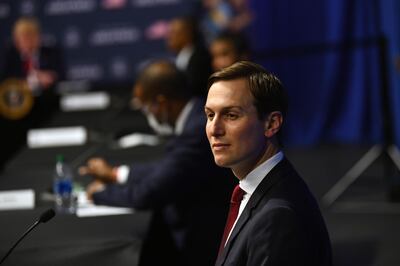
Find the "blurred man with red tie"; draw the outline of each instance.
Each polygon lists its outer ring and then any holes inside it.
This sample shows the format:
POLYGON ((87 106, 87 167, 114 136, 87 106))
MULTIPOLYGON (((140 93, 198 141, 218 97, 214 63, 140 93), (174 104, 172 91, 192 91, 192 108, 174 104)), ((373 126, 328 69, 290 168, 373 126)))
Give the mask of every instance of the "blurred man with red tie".
POLYGON ((30 128, 38 126, 50 117, 53 111, 57 109, 58 105, 58 97, 54 91, 56 83, 64 78, 64 70, 63 61, 60 50, 53 47, 44 46, 42 42, 39 23, 34 18, 26 17, 22 17, 15 22, 13 29, 13 43, 6 52, 3 64, 4 69, 0 73, 0 94, 2 98, 0 100, 0 125, 2 129, 2 137, 0 140, 3 151, 0 157, 0 168, 4 162, 8 160, 12 155, 25 140, 26 131, 30 128), (14 110, 13 114, 18 112, 18 116, 9 116, 10 112, 3 112, 10 109, 14 110))
POLYGON ((36 94, 40 94, 41 90, 45 90, 51 87, 59 80, 63 78, 64 72, 62 60, 59 50, 52 47, 47 47, 42 44, 40 28, 39 24, 34 18, 24 17, 17 20, 13 29, 13 41, 14 45, 7 52, 3 76, 3 78, 16 78, 27 79, 32 91, 36 94))
POLYGON ((213 74, 209 80, 209 90, 205 108, 207 119, 206 132, 217 165, 231 169, 240 182, 233 191, 230 209, 219 251, 216 265, 274 266, 278 265, 331 266, 331 253, 330 242, 325 224, 316 201, 307 186, 283 154, 278 138, 287 109, 287 98, 280 81, 257 64, 242 61, 213 74))

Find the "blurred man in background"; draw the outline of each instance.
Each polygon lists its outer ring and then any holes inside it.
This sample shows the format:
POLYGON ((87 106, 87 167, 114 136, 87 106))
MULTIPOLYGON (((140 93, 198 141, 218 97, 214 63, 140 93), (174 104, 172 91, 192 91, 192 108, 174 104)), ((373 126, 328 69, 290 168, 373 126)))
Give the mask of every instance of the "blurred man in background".
POLYGON ((57 81, 63 79, 64 77, 63 61, 59 50, 52 47, 47 47, 42 44, 40 28, 39 23, 33 18, 24 17, 17 20, 13 29, 13 45, 6 54, 4 73, 2 74, 2 78, 16 78, 27 79, 29 87, 35 94, 39 94, 44 90, 46 90, 54 86, 57 81))
POLYGON ((210 53, 212 57, 212 66, 214 71, 218 71, 233 64, 233 63, 244 60, 248 60, 249 56, 249 51, 248 46, 246 40, 243 36, 239 34, 231 33, 226 32, 221 34, 213 40, 210 46, 210 53))
POLYGON ((195 20, 188 17, 174 18, 170 23, 169 30, 167 36, 167 45, 169 50, 176 54, 176 66, 186 74, 189 84, 195 95, 205 97, 207 93, 206 88, 207 80, 212 71, 211 68, 211 60, 208 52, 203 43, 203 41, 195 20))
POLYGON ((165 154, 162 159, 149 163, 134 163, 129 166, 112 167, 104 159, 98 158, 89 159, 86 166, 80 168, 80 174, 94 176, 97 180, 88 186, 87 194, 97 204, 131 207, 138 209, 150 209, 154 210, 153 222, 149 238, 143 250, 141 265, 213 265, 216 257, 221 233, 223 229, 229 196, 233 178, 230 172, 218 167, 214 164, 204 131, 205 121, 204 110, 204 99, 192 97, 192 93, 186 88, 184 76, 171 64, 163 61, 154 63, 146 67, 136 83, 134 94, 144 114, 148 117, 153 117, 159 124, 168 125, 173 129, 174 135, 166 144, 165 154), (167 229, 167 233, 172 239, 172 243, 168 243, 164 233, 160 232, 163 227, 167 229))
POLYGON ((43 122, 47 120, 58 107, 58 98, 54 90, 56 83, 64 78, 64 68, 62 56, 60 50, 52 47, 44 46, 42 42, 40 27, 36 19, 28 17, 22 17, 15 22, 13 29, 13 44, 5 53, 4 69, 0 74, 0 93, 1 97, 0 102, 0 122, 2 129, 2 152, 0 156, 0 169, 2 164, 12 156, 21 145, 25 142, 27 129, 38 126, 43 122))
POLYGON ((245 29, 251 23, 253 16, 249 6, 248 0, 201 0, 203 13, 200 17, 200 24, 206 38, 207 44, 211 44, 212 41, 223 32, 239 33, 243 33, 245 29))

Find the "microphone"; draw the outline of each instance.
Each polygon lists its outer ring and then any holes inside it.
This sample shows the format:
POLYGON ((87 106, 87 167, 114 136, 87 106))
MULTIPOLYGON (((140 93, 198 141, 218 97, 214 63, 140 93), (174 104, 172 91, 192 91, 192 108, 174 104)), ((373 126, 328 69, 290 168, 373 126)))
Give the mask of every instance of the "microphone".
POLYGON ((29 227, 27 231, 23 234, 11 248, 1 260, 0 263, 1 265, 5 260, 12 252, 17 245, 21 242, 23 238, 27 235, 37 226, 41 223, 45 223, 51 219, 55 216, 55 213, 53 209, 48 209, 40 215, 40 217, 36 220, 34 224, 29 227))
POLYGON ((45 223, 51 219, 55 216, 55 213, 53 209, 49 209, 44 212, 43 212, 39 218, 38 222, 41 223, 45 223))

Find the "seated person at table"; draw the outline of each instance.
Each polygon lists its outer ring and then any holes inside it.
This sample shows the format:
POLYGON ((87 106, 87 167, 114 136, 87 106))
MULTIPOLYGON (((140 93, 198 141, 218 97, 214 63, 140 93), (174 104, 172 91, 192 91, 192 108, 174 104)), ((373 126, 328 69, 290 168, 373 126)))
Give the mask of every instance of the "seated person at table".
POLYGON ((64 74, 62 59, 58 49, 51 47, 43 46, 41 38, 40 27, 37 21, 32 18, 24 17, 17 20, 13 29, 13 45, 6 54, 4 72, 2 75, 2 79, 13 78, 27 79, 30 89, 37 95, 54 86, 57 81, 63 78, 64 74))
POLYGON ((147 66, 139 77, 134 92, 136 99, 141 105, 141 109, 147 117, 152 116, 161 124, 168 125, 173 129, 174 135, 166 144, 165 154, 163 158, 154 162, 140 163, 134 163, 129 166, 112 167, 104 159, 98 158, 90 159, 87 164, 79 169, 82 175, 92 175, 98 179, 88 186, 87 192, 96 204, 130 207, 138 209, 149 209, 154 210, 154 223, 163 223, 172 239, 177 259, 163 257, 162 253, 170 256, 174 252, 168 250, 172 247, 161 240, 161 233, 156 233, 154 241, 159 247, 150 246, 143 250, 142 265, 213 265, 216 257, 221 233, 223 229, 228 206, 232 174, 225 169, 217 167, 213 161, 204 130, 206 120, 203 109, 205 104, 202 99, 191 96, 186 88, 184 76, 170 63, 160 61, 147 66))
POLYGON ((249 55, 248 47, 247 42, 243 35, 232 33, 225 32, 221 34, 212 41, 209 48, 212 59, 212 66, 214 71, 218 71, 222 69, 231 65, 236 62, 248 59, 249 55))
POLYGON ((9 112, 0 111, 0 125, 3 129, 2 132, 3 136, 1 145, 3 149, 0 159, 0 166, 24 143, 26 136, 26 131, 30 128, 39 126, 42 122, 47 120, 58 105, 58 98, 54 92, 54 88, 57 82, 64 78, 64 71, 61 53, 58 49, 50 47, 44 46, 41 39, 40 27, 38 23, 34 18, 22 17, 15 22, 13 29, 13 44, 6 50, 3 65, 4 69, 0 72, 0 83, 9 82, 13 79, 23 80, 27 82, 27 97, 21 97, 20 93, 11 86, 2 85, 2 92, 7 87, 13 91, 3 94, 8 96, 1 99, 2 110, 11 108, 15 108, 21 114, 17 117, 9 117, 9 112), (19 99, 28 99, 32 104, 24 104, 19 99))

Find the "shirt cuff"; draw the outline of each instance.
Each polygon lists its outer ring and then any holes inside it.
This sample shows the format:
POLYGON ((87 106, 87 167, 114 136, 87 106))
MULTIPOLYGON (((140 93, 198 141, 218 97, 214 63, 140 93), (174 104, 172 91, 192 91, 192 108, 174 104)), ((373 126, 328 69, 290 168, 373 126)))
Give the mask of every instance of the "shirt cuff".
POLYGON ((117 167, 117 183, 122 184, 126 183, 128 178, 130 169, 129 166, 125 165, 120 165, 122 166, 117 167))

